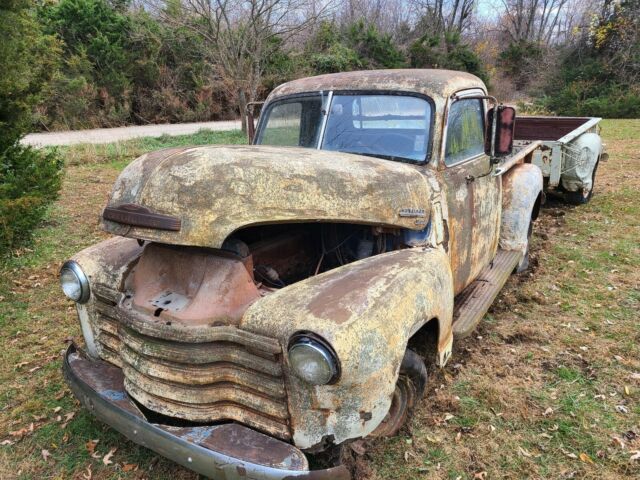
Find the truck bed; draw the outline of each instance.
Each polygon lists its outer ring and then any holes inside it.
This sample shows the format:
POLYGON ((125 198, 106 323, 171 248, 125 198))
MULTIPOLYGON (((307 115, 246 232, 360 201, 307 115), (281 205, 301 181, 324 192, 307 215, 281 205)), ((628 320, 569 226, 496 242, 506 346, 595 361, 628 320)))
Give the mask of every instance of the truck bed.
POLYGON ((562 143, 567 143, 581 134, 594 127, 602 119, 589 117, 559 117, 537 116, 518 116, 515 123, 514 141, 531 141, 535 140, 548 141, 556 141, 562 143))

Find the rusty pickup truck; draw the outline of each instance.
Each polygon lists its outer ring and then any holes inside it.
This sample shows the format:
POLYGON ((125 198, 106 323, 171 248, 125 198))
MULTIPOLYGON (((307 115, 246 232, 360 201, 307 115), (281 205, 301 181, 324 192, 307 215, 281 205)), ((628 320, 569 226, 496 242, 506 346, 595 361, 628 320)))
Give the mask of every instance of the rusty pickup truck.
POLYGON ((75 302, 85 347, 69 346, 62 370, 75 395, 93 414, 132 440, 204 475, 221 479, 348 479, 349 471, 341 464, 310 468, 309 457, 358 438, 396 434, 424 392, 428 366, 444 366, 451 357, 453 341, 471 334, 512 272, 526 269, 530 235, 543 198, 543 174, 531 161, 540 142, 529 142, 513 153, 515 111, 496 102, 480 79, 470 74, 441 70, 385 70, 334 74, 296 80, 277 87, 268 97, 256 127, 252 145, 175 148, 145 154, 126 167, 117 180, 102 215, 103 228, 114 236, 82 251, 61 266, 63 292, 75 302))

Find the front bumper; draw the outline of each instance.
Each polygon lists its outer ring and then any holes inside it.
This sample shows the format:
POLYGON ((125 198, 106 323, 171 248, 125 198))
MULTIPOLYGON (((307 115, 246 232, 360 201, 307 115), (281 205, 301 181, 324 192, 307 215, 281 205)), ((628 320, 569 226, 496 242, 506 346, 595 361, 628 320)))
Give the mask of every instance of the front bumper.
POLYGON ((198 473, 213 479, 228 480, 278 480, 282 479, 349 480, 351 475, 343 465, 327 469, 310 471, 303 452, 291 445, 238 424, 226 424, 210 426, 178 427, 150 423, 127 394, 123 385, 123 375, 120 369, 106 362, 91 360, 85 356, 72 344, 65 353, 63 368, 64 375, 73 392, 83 405, 97 417, 136 443, 146 447, 198 473))

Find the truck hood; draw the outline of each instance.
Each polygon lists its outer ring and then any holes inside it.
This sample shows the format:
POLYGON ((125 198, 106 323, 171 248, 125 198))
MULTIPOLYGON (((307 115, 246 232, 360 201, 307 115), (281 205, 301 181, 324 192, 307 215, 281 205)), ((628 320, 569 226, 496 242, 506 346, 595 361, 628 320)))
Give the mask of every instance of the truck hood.
POLYGON ((292 147, 248 146, 205 146, 162 150, 144 155, 131 163, 117 179, 103 217, 104 230, 115 234, 171 244, 219 248, 229 235, 242 227, 259 224, 318 221, 371 224, 421 230, 428 219, 431 193, 427 180, 417 168, 406 164, 350 154, 292 147), (138 221, 142 217, 152 221, 138 221))

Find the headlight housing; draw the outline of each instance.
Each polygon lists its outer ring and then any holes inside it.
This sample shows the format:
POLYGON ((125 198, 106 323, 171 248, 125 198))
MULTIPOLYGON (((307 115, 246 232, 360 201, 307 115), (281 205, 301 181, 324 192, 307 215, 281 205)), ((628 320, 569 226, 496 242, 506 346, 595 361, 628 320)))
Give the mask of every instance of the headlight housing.
POLYGON ((62 289, 66 296, 72 300, 81 304, 85 303, 89 300, 90 292, 89 281, 77 262, 71 260, 64 263, 60 272, 60 280, 62 289))
POLYGON ((315 335, 304 333, 293 335, 289 345, 288 352, 289 363, 296 376, 308 383, 315 385, 323 385, 335 383, 338 379, 340 374, 339 362, 337 356, 331 347, 327 342, 315 335))

